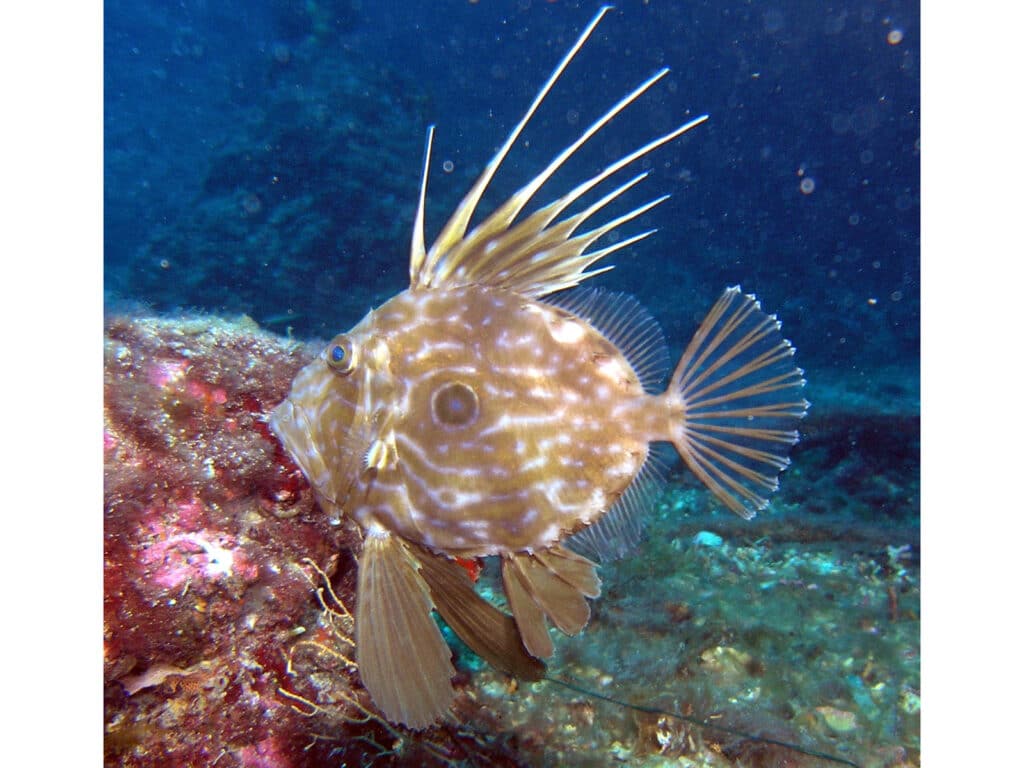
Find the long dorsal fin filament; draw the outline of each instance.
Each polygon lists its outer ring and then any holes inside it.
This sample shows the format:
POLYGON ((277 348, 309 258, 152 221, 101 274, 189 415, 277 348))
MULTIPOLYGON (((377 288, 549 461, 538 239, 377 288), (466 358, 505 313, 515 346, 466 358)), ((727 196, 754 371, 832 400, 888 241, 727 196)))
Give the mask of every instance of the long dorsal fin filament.
POLYGON ((557 222, 557 218, 584 195, 623 168, 707 120, 704 114, 645 144, 516 223, 518 217, 541 188, 593 136, 667 74, 668 69, 660 69, 619 100, 550 161, 544 169, 469 231, 470 222, 491 180, 549 92, 611 6, 604 6, 599 10, 545 82, 524 114, 464 197, 428 250, 424 239, 425 195, 433 129, 428 132, 426 156, 414 229, 410 265, 411 288, 418 289, 444 288, 472 284, 499 286, 534 299, 574 285, 611 267, 589 270, 590 266, 605 256, 652 233, 645 232, 599 250, 586 252, 595 242, 616 227, 639 216, 666 198, 657 198, 609 222, 577 234, 577 228, 645 177, 643 172, 575 215, 557 222))
POLYGON ((425 234, 425 210, 426 192, 433 138, 435 128, 432 124, 428 129, 424 152, 423 166, 419 196, 413 231, 410 260, 410 279, 413 284, 415 283, 426 257, 425 234))
POLYGON ((548 93, 572 60, 585 43, 596 26, 612 6, 603 6, 583 31, 573 46, 566 54, 537 94, 527 111, 511 132, 502 146, 486 167, 444 227, 429 252, 423 270, 418 271, 413 280, 413 286, 431 283, 431 265, 436 262, 439 255, 448 251, 463 238, 477 205, 493 177, 523 130, 548 93))

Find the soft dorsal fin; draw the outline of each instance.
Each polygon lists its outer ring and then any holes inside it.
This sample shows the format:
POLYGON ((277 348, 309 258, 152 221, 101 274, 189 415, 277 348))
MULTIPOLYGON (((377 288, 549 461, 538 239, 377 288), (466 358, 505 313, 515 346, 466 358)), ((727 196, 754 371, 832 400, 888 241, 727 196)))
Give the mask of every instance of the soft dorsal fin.
POLYGON ((547 299, 546 303, 569 312, 585 320, 620 350, 635 371, 644 390, 649 393, 660 393, 669 368, 669 354, 663 333, 658 322, 636 298, 624 292, 614 292, 601 288, 581 287, 547 299))
POLYGON ((576 234, 587 220, 645 177, 643 173, 612 191, 582 211, 557 222, 557 218, 577 200, 623 168, 706 120, 706 115, 693 119, 629 154, 517 223, 516 219, 538 191, 579 148, 669 71, 661 69, 616 103, 548 164, 538 175, 498 207, 468 235, 469 224, 488 185, 534 113, 609 8, 602 7, 546 81, 527 110, 451 216, 428 251, 424 247, 423 225, 427 176, 432 131, 428 134, 427 149, 414 229, 410 263, 411 288, 426 289, 476 284, 501 287, 534 299, 572 286, 611 267, 588 270, 598 260, 651 234, 653 230, 628 237, 603 248, 587 251, 596 241, 615 228, 645 213, 668 197, 659 197, 614 219, 576 234))

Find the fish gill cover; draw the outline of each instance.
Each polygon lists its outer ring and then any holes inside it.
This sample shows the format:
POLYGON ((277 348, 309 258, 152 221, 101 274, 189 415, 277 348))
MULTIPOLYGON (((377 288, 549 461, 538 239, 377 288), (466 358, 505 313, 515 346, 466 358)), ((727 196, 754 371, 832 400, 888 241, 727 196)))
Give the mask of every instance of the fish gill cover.
MULTIPOLYGON (((319 765, 334 751, 388 760, 484 758, 509 764, 700 759, 770 765, 814 761, 763 742, 698 729, 664 713, 680 712, 731 724, 741 732, 804 743, 867 765, 916 764, 918 744, 918 52, 917 6, 908 4, 630 4, 612 12, 537 114, 480 207, 486 211, 530 177, 617 98, 661 66, 672 67, 665 81, 573 160, 564 183, 586 177, 691 114, 710 113, 699 134, 661 149, 647 161, 648 187, 674 196, 637 222, 659 233, 615 256, 616 270, 595 281, 636 295, 660 322, 675 358, 723 287, 740 282, 783 320, 807 373, 811 412, 772 506, 752 522, 731 519, 681 468, 669 466, 667 486, 649 502, 647 541, 625 560, 601 566, 604 593, 581 637, 559 639, 552 669, 592 690, 654 709, 637 712, 541 683, 518 688, 456 644, 456 713, 463 722, 414 736, 365 715, 345 606, 355 606, 353 545, 313 507, 308 487, 262 423, 313 350, 295 340, 329 339, 403 287, 426 124, 438 124, 425 226, 435 233, 596 7, 534 1, 505 6, 465 2, 395 5, 388 11, 369 3, 106 4, 106 270, 108 309, 105 416, 107 753, 110 764, 146 765, 219 759, 218 764, 319 765)), ((476 589, 494 598, 501 582, 485 567, 476 589)), ((647 200, 626 199, 620 213, 647 200)))

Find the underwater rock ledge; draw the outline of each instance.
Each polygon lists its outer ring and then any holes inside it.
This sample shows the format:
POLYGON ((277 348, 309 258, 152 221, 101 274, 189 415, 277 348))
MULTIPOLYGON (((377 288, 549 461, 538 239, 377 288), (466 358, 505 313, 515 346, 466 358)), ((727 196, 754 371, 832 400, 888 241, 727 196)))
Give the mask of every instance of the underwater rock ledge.
MULTIPOLYGON (((603 764, 618 758, 646 765, 683 754, 706 765, 769 764, 751 754, 761 747, 747 742, 730 749, 659 719, 612 711, 585 697, 568 698, 548 684, 516 686, 458 649, 454 722, 414 734, 377 719, 351 660, 355 535, 342 520, 330 520, 314 503, 309 486, 266 428, 265 415, 286 396, 292 377, 320 349, 263 331, 247 317, 111 315, 105 326, 104 479, 104 655, 106 764, 122 766, 205 765, 283 768, 332 764, 443 765, 464 761, 488 765, 603 764), (668 730, 683 740, 668 750, 661 741, 668 730)), ((899 709, 900 726, 871 720, 916 697, 916 488, 899 467, 916 467, 917 423, 914 412, 884 413, 874 398, 857 402, 840 385, 818 393, 794 467, 785 475, 778 505, 751 524, 707 512, 705 496, 674 480, 651 520, 666 535, 647 544, 643 556, 607 567, 612 597, 630 580, 648 580, 645 598, 620 596, 597 610, 586 636, 562 646, 555 671, 640 703, 656 689, 643 681, 644 659, 636 646, 675 648, 679 677, 661 681, 670 688, 717 687, 706 708, 716 711, 729 686, 760 691, 758 728, 793 739, 793 728, 825 740, 848 726, 870 756, 867 765, 915 765, 917 745, 905 735, 918 715, 899 709), (771 600, 778 602, 777 612, 821 594, 821 605, 802 622, 811 636, 829 611, 850 613, 843 601, 857 601, 859 634, 847 654, 856 670, 866 657, 868 671, 826 684, 808 674, 784 673, 778 688, 792 690, 793 711, 773 706, 771 659, 763 654, 792 629, 772 627, 771 600), (881 528, 835 529, 833 519, 862 520, 873 507, 884 519, 881 528), (676 546, 704 529, 716 532, 716 547, 676 546), (851 544, 834 556, 824 546, 837 537, 851 544), (862 442, 885 438, 875 452, 862 442), (807 509, 824 495, 825 510, 807 509)), ((811 646, 805 639, 792 644, 791 670, 805 669, 820 653, 840 659, 847 649, 811 646)), ((490 590, 493 574, 484 573, 480 588, 490 590)))
MULTIPOLYGON (((114 316, 106 321, 104 400, 104 611, 105 763, 120 766, 195 765, 287 767, 323 765, 330 761, 360 764, 386 753, 407 736, 373 717, 352 665, 345 605, 352 604, 354 565, 351 532, 341 521, 329 521, 314 504, 308 485, 270 434, 263 417, 284 397, 293 375, 313 354, 306 346, 261 331, 251 320, 198 316, 169 318, 114 316)), ((460 729, 441 727, 410 739, 401 755, 429 765, 472 756, 489 764, 518 765, 504 747, 477 740, 460 729)), ((464 696, 458 702, 467 722, 488 723, 464 696)))

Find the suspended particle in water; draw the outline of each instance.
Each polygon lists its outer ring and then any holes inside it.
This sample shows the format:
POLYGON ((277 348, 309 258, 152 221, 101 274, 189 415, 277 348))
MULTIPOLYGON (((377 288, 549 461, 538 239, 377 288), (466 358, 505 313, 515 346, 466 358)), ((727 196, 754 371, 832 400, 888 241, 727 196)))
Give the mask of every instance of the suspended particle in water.
POLYGON ((453 161, 449 160, 445 160, 442 164, 442 170, 446 173, 452 173, 454 169, 454 165, 453 161))
POLYGON ((894 302, 900 301, 903 297, 903 293, 899 290, 894 290, 890 295, 890 300, 894 302))
POLYGON ((243 215, 248 216, 253 216, 261 212, 263 206, 260 197, 253 193, 249 193, 242 200, 242 205, 243 215))
POLYGON ((893 28, 888 33, 886 38, 888 43, 889 44, 894 46, 899 44, 903 41, 904 34, 902 30, 898 28, 893 28))
POLYGON ((762 20, 764 31, 770 34, 778 32, 784 28, 786 21, 784 14, 779 9, 768 9, 762 15, 762 20))
POLYGON ((566 120, 569 125, 577 125, 579 121, 580 115, 578 111, 574 109, 569 109, 566 114, 566 120))
POLYGON ((278 64, 285 65, 289 63, 291 58, 291 49, 285 42, 277 42, 272 47, 272 55, 274 59, 278 64))
POLYGON ((851 226, 855 226, 859 224, 860 220, 860 214, 854 213, 849 216, 848 221, 851 226))
POLYGON ((799 187, 801 192, 805 195, 809 195, 815 191, 815 181, 810 177, 806 177, 801 180, 799 187))

